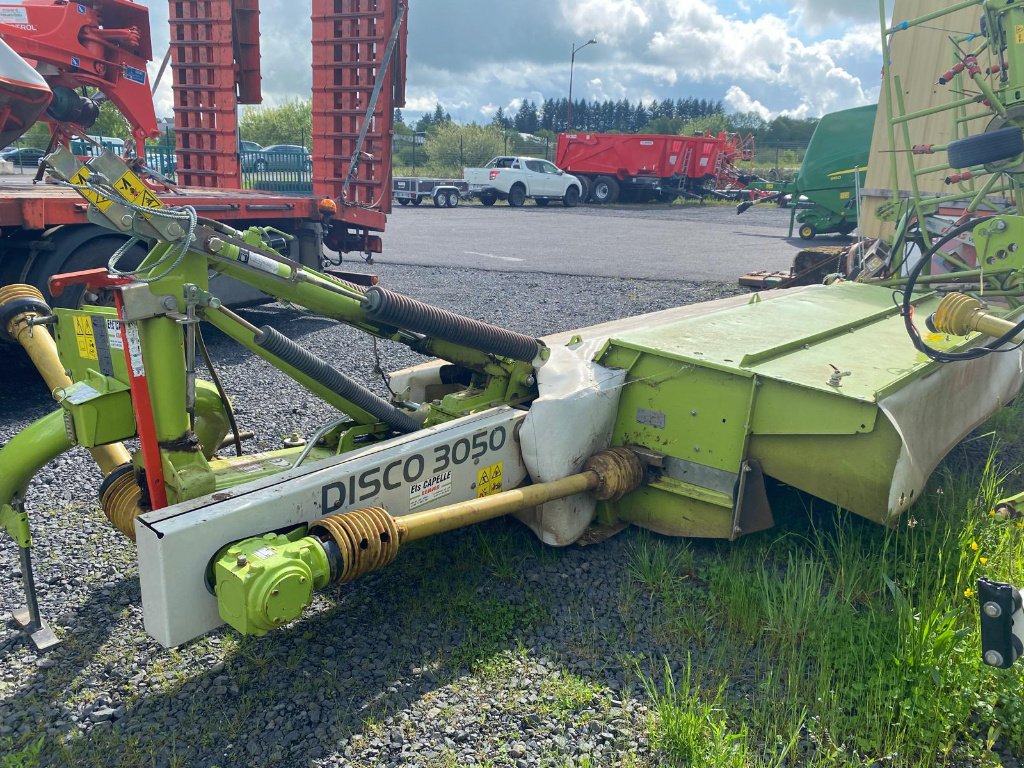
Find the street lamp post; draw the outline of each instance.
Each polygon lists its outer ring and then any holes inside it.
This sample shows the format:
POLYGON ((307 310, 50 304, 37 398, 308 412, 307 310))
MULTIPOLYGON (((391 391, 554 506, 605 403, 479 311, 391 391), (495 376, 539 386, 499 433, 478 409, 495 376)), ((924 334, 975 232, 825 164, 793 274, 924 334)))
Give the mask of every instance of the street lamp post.
POLYGON ((575 56, 577 52, 590 45, 598 43, 595 38, 590 40, 579 46, 573 43, 571 55, 569 91, 567 114, 567 131, 572 131, 573 102, 572 97, 573 73, 575 56))

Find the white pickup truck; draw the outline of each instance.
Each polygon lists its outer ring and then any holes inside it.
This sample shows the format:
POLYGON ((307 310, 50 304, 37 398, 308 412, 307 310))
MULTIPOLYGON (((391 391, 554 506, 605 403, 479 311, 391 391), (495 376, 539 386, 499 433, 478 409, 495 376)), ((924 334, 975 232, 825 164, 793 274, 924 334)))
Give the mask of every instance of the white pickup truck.
POLYGON ((476 195, 485 206, 491 206, 499 199, 506 199, 511 207, 522 207, 528 197, 533 198, 538 206, 546 206, 552 200, 561 200, 565 207, 574 207, 580 202, 582 195, 582 184, 576 177, 566 173, 553 164, 543 159, 527 157, 500 156, 493 159, 481 168, 465 168, 463 175, 471 194, 476 195))

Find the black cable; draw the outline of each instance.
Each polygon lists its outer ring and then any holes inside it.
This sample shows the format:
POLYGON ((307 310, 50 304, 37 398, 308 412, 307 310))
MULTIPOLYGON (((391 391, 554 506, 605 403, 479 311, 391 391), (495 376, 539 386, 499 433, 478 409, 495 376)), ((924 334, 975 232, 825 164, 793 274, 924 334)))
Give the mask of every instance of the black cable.
POLYGON ((201 354, 221 399, 224 405, 229 424, 232 431, 237 456, 241 457, 243 453, 240 435, 233 410, 220 379, 213 364, 199 325, 196 325, 196 337, 201 354))
POLYGON ((923 254, 918 263, 911 269, 903 292, 902 313, 907 332, 916 349, 937 362, 951 362, 978 359, 992 353, 1012 351, 1019 348, 1020 344, 1002 349, 998 348, 1008 343, 1024 329, 1024 319, 1015 325, 1011 330, 988 345, 980 346, 961 352, 945 352, 931 347, 924 342, 913 323, 913 307, 911 303, 913 288, 925 265, 930 262, 940 248, 963 233, 971 231, 980 224, 989 220, 989 217, 980 217, 955 227, 946 233, 928 249, 923 254))

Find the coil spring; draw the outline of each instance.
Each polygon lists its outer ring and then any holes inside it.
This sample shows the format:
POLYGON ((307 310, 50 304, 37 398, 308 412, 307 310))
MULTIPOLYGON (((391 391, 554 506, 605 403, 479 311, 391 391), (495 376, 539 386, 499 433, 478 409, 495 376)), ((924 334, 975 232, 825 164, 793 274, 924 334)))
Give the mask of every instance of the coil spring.
POLYGON ((366 310, 372 319, 402 328, 468 346, 481 351, 520 361, 530 362, 538 355, 541 345, 537 339, 456 314, 377 286, 366 289, 366 310))
POLYGON ((134 522, 137 516, 143 511, 139 505, 141 490, 136 480, 134 470, 117 474, 101 492, 101 505, 106 516, 113 526, 134 542, 135 538, 134 522))
POLYGON ((320 530, 321 534, 326 533, 337 545, 341 555, 341 571, 333 577, 333 581, 343 583, 351 581, 360 576, 388 565, 396 556, 400 546, 398 529, 394 518, 383 509, 375 507, 336 514, 322 518, 311 525, 309 530, 312 535, 320 530))
POLYGON ((584 470, 594 472, 600 478, 600 485, 591 492, 596 499, 604 501, 616 501, 642 484, 645 474, 644 465, 633 451, 627 448, 618 447, 605 450, 591 457, 584 466, 584 470))

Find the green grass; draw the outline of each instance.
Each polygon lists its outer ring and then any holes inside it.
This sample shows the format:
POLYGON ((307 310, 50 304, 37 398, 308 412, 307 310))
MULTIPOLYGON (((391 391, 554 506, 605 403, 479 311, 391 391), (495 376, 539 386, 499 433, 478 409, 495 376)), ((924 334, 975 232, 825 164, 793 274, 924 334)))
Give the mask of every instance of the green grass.
POLYGON ((981 663, 975 582, 982 575, 1019 584, 1024 580, 1024 527, 1019 520, 1001 520, 988 513, 1015 467, 1001 465, 996 457, 1021 457, 1014 439, 1024 425, 1023 407, 1001 413, 992 430, 957 449, 933 480, 926 497, 891 531, 832 509, 806 509, 783 515, 776 530, 719 548, 720 557, 682 577, 693 557, 689 544, 643 538, 632 554, 631 577, 656 598, 660 624, 678 661, 687 659, 683 679, 675 682, 667 666, 660 686, 653 676, 642 678, 654 711, 652 741, 667 761, 683 764, 754 766, 795 765, 885 765, 890 766, 999 765, 993 747, 1024 758, 1024 672, 992 670, 981 663), (710 686, 702 689, 689 659, 693 649, 713 660, 700 669, 710 686))

